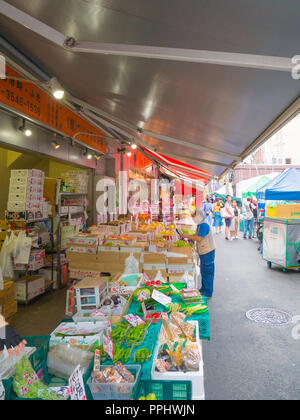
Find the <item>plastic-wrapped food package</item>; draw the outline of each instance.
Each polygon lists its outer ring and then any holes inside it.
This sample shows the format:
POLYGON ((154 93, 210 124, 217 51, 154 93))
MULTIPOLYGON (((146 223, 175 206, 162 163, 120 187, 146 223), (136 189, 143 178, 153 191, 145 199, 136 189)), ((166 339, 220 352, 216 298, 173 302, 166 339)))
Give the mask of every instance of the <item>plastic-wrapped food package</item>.
POLYGON ((47 363, 49 373, 60 378, 68 379, 73 372, 76 366, 80 365, 83 374, 85 373, 93 359, 93 353, 65 344, 57 344, 56 346, 51 348, 48 354, 47 363))

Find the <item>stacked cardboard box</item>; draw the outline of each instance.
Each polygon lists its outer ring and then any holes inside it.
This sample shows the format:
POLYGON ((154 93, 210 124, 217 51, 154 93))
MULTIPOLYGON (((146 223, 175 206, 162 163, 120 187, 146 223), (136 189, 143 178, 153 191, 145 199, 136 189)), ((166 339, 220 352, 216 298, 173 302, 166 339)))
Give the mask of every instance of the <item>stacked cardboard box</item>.
POLYGON ((6 231, 9 227, 9 223, 5 220, 0 220, 0 250, 1 250, 3 243, 6 237, 6 231))
MULTIPOLYGON (((128 253, 122 253, 118 251, 114 252, 113 251, 103 252, 101 251, 96 254, 89 254, 74 252, 67 251, 67 257, 69 264, 70 278, 82 278, 82 276, 92 275, 96 276, 100 273, 106 273, 115 274, 124 271, 126 259, 131 255, 128 253)), ((133 255, 139 263, 139 269, 142 273, 142 266, 140 263, 140 254, 133 254, 133 255)))
POLYGON ((45 281, 44 276, 40 275, 34 276, 27 275, 22 277, 15 280, 14 283, 14 287, 15 299, 19 302, 26 303, 45 292, 45 281))
POLYGON ((41 220, 44 216, 43 211, 43 198, 44 176, 44 172, 34 169, 29 170, 11 170, 11 175, 9 187, 9 194, 7 208, 7 216, 8 220, 25 221, 41 220))
POLYGON ((29 259, 28 265, 22 264, 15 264, 15 269, 18 270, 25 270, 28 268, 29 271, 36 271, 45 266, 45 258, 46 254, 45 253, 45 249, 32 249, 30 254, 29 259))
POLYGON ((76 234, 69 236, 66 241, 67 242, 66 247, 68 248, 69 252, 74 252, 92 254, 96 254, 98 250, 99 240, 99 236, 96 234, 92 234, 76 233, 76 234))
POLYGON ((17 303, 14 298, 14 285, 13 281, 4 281, 4 289, 0 291, 0 311, 6 320, 6 321, 10 322, 12 317, 17 313, 17 303))

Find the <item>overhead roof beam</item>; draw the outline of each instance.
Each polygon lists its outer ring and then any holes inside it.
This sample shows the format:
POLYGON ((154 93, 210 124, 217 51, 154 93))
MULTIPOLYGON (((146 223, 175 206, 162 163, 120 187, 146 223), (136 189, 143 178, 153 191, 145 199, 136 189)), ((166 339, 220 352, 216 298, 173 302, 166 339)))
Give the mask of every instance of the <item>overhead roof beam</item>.
POLYGON ((65 35, 26 13, 2 0, 0 0, 0 13, 22 25, 59 46, 70 50, 74 52, 126 56, 154 59, 158 59, 199 63, 250 68, 265 70, 286 71, 291 71, 293 66, 292 61, 290 57, 281 57, 236 53, 212 51, 149 46, 124 44, 116 44, 80 41, 65 35))

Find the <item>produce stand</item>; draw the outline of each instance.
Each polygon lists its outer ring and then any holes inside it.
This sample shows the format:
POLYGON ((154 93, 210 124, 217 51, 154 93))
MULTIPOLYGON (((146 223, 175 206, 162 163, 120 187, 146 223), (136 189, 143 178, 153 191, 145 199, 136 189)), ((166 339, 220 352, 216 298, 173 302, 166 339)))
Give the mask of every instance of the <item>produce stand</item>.
MULTIPOLYGON (((126 220, 120 226, 116 220, 113 224, 96 227, 85 236, 76 234, 67 238, 67 243, 73 244, 80 241, 74 250, 68 249, 67 254, 71 272, 78 276, 67 295, 67 312, 73 318, 63 319, 50 336, 25 337, 29 345, 37 349, 29 358, 30 366, 41 381, 49 387, 47 393, 58 387, 70 389, 64 368, 69 365, 76 371, 81 355, 88 355, 89 362, 81 372, 86 400, 135 399, 168 399, 175 400, 204 399, 203 365, 201 340, 210 340, 210 326, 207 299, 201 296, 195 285, 196 261, 194 252, 186 241, 178 241, 174 227, 152 222, 152 224, 126 227, 126 220), (185 363, 191 351, 191 357, 199 358, 198 367, 195 371, 185 363), (164 335, 170 333, 169 352, 161 358, 161 345, 166 346, 164 335), (165 237, 169 240, 160 239, 159 244, 165 244, 153 249, 151 238, 165 237), (182 350, 182 358, 175 354, 173 347, 182 350), (92 239, 94 251, 86 254, 86 248, 91 246, 92 239), (69 352, 78 356, 70 362, 69 352), (128 232, 119 237, 111 232, 128 232), (161 372, 157 372, 157 365, 164 367, 161 372), (60 356, 61 348, 65 354, 60 356)), ((4 382, 7 399, 26 399, 26 388, 22 395, 15 387, 15 380, 11 379, 4 382)), ((40 399, 38 394, 32 399, 40 399)))

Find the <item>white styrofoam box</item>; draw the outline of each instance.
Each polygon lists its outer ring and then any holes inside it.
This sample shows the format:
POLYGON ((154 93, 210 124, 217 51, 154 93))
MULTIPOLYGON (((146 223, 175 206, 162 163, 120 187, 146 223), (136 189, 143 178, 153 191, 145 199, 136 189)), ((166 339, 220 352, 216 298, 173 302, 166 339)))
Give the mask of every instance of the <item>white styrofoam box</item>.
MULTIPOLYGON (((187 321, 196 327, 196 344, 200 351, 201 356, 201 360, 199 364, 199 371, 179 372, 157 372, 155 369, 155 365, 153 362, 151 373, 151 379, 156 380, 166 380, 175 381, 173 380, 192 381, 192 400, 198 400, 203 399, 205 394, 204 387, 204 373, 203 366, 202 347, 201 342, 199 338, 199 330, 198 321, 187 321)), ((154 352, 154 359, 157 358, 160 345, 158 342, 154 352)))
POLYGON ((30 211, 38 212, 38 211, 42 212, 43 208, 42 203, 42 201, 33 201, 17 202, 13 202, 9 201, 7 205, 7 210, 11 212, 22 212, 27 210, 30 211))
MULTIPOLYGON (((30 300, 36 297, 45 292, 45 280, 43 276, 39 276, 36 279, 28 282, 28 300, 30 300)), ((26 301, 26 280, 19 280, 21 281, 16 281, 14 282, 14 286, 15 300, 23 302, 26 301)))
POLYGON ((11 202, 25 202, 29 203, 32 201, 42 201, 43 199, 43 194, 41 193, 32 193, 26 192, 24 193, 9 193, 9 196, 8 201, 11 202))
POLYGON ((17 177, 13 178, 10 178, 10 186, 29 185, 38 186, 42 186, 43 188, 44 180, 43 178, 36 178, 28 177, 30 178, 22 177, 17 177))
POLYGON ((97 341, 101 346, 103 332, 107 323, 108 322, 98 322, 94 323, 90 322, 68 322, 66 323, 62 323, 51 333, 50 340, 50 347, 53 347, 59 343, 70 344, 78 346, 84 346, 89 347, 97 341), (63 337, 55 335, 58 333, 65 333, 69 330, 75 328, 76 328, 76 335, 72 336, 67 335, 63 337), (87 330, 91 332, 96 334, 91 336, 77 335, 82 330, 87 330))
POLYGON ((36 169, 22 169, 18 170, 11 170, 11 177, 15 178, 18 177, 31 177, 44 178, 45 175, 43 171, 36 169))
POLYGON ((14 184, 10 182, 9 189, 9 194, 26 194, 26 195, 31 193, 36 194, 43 196, 43 185, 34 185, 30 184, 14 185, 14 184))

